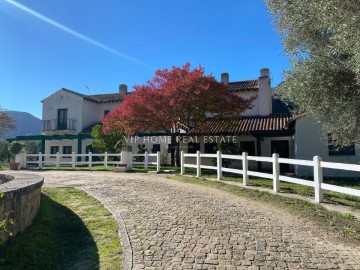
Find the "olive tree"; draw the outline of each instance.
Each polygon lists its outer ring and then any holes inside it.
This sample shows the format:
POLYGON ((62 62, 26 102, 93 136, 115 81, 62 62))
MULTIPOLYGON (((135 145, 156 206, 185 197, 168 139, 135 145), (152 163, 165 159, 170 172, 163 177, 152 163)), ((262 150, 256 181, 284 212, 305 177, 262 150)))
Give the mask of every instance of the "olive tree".
POLYGON ((264 0, 273 17, 274 21, 281 36, 285 50, 291 60, 291 69, 284 72, 284 81, 278 88, 278 93, 286 100, 296 104, 296 110, 299 114, 303 112, 319 121, 327 134, 331 134, 332 140, 337 144, 345 145, 354 142, 360 143, 360 40, 359 36, 360 30, 360 2, 352 0, 319 0, 315 1, 301 0, 264 0))

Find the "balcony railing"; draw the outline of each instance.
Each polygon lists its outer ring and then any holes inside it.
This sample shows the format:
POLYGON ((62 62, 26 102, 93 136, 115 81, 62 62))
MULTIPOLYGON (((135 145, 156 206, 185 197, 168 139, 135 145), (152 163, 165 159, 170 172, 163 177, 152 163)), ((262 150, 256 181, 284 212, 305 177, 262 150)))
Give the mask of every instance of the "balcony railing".
POLYGON ((54 119, 52 120, 42 120, 42 131, 58 131, 67 130, 76 131, 76 124, 75 126, 76 119, 69 119, 62 121, 57 120, 59 119, 54 119))

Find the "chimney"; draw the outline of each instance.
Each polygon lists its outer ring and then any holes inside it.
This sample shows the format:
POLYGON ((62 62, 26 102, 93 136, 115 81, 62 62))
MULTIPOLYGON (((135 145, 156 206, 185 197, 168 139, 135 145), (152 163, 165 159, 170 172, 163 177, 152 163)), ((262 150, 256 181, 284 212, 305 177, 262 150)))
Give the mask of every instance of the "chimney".
POLYGON ((222 73, 221 76, 221 81, 224 85, 228 85, 229 81, 229 74, 227 73, 222 73))
POLYGON ((119 87, 119 93, 123 96, 125 96, 127 93, 127 85, 125 84, 120 84, 119 87))
POLYGON ((269 77, 270 72, 269 69, 270 68, 262 68, 260 71, 260 77, 269 77))
POLYGON ((264 68, 260 70, 260 76, 258 80, 259 84, 259 91, 258 95, 259 99, 259 115, 266 116, 272 114, 272 94, 269 75, 270 77, 270 72, 268 68, 264 68))

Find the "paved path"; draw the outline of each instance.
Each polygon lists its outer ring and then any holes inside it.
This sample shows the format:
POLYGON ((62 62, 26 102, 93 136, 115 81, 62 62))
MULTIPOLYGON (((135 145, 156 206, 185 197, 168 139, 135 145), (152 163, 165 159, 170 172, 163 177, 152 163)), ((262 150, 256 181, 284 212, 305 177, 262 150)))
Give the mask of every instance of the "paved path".
POLYGON ((74 186, 87 190, 105 202, 119 220, 121 216, 130 240, 130 255, 133 269, 360 269, 360 248, 345 246, 330 240, 330 236, 320 233, 311 225, 297 218, 266 205, 230 195, 218 190, 179 182, 167 179, 163 176, 150 174, 128 174, 109 172, 66 172, 49 171, 36 173, 45 176, 45 185, 74 186))

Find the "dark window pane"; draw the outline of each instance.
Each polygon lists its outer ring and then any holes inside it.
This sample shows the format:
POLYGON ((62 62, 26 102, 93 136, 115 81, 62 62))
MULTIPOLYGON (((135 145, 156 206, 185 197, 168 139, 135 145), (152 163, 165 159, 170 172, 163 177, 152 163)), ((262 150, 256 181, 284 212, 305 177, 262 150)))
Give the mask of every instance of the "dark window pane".
POLYGON ((50 150, 50 154, 57 154, 55 153, 59 152, 59 146, 51 146, 50 150))
POLYGON ((348 146, 339 146, 329 145, 328 147, 330 156, 335 155, 355 155, 355 145, 354 143, 348 146))
POLYGON ((152 153, 158 153, 156 152, 160 151, 160 144, 154 144, 152 149, 152 153))
POLYGON ((255 156, 255 142, 253 141, 241 141, 240 144, 240 150, 241 154, 243 152, 247 152, 249 156, 255 156))
POLYGON ((200 143, 195 143, 192 142, 188 143, 188 153, 197 153, 195 152, 200 151, 200 143))
POLYGON ((216 153, 217 149, 217 143, 215 142, 211 143, 205 143, 205 153, 207 153, 211 154, 216 153))
POLYGON ((58 112, 58 130, 66 130, 67 128, 67 109, 59 109, 58 112))
POLYGON ((63 146, 63 154, 72 154, 72 146, 63 146))

